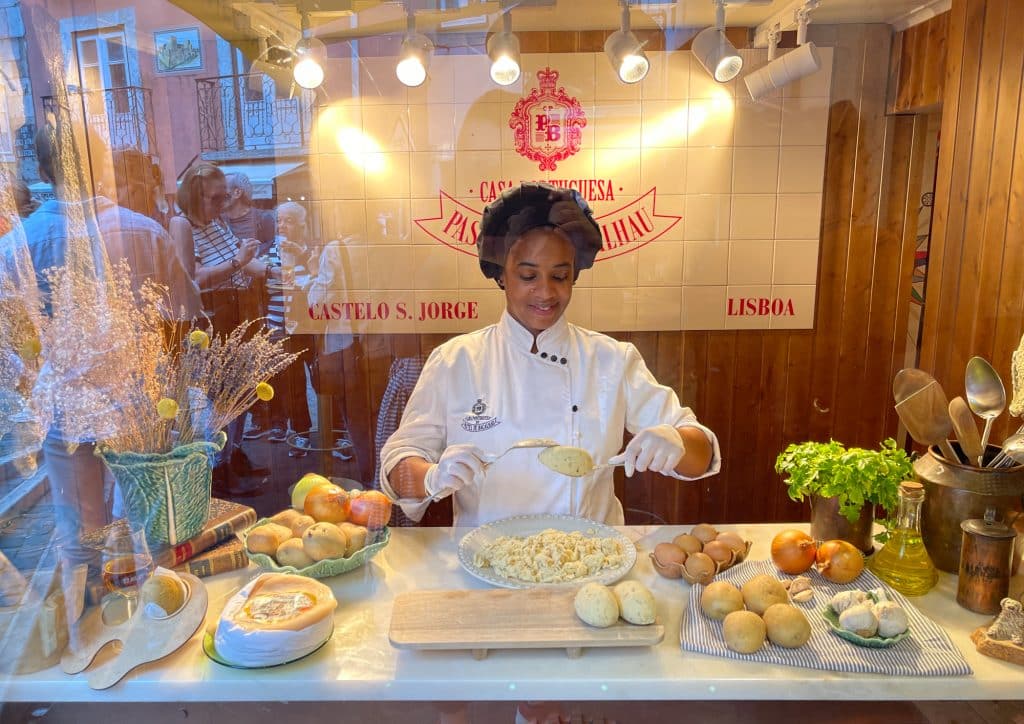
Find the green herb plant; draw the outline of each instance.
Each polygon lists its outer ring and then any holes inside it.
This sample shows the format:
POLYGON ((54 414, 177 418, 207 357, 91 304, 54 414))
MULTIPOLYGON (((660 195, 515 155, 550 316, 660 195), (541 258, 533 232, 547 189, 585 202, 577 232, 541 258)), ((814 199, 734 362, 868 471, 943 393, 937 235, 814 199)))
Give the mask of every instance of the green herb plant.
MULTIPOLYGON (((813 494, 838 500, 840 513, 852 522, 856 521, 864 504, 868 503, 883 508, 887 514, 895 513, 898 507, 900 482, 913 478, 912 460, 890 437, 881 443, 879 450, 846 447, 832 439, 828 443, 808 442, 791 444, 777 458, 775 468, 777 473, 787 476, 788 496, 795 501, 801 501, 807 496, 813 494)), ((877 521, 888 530, 894 522, 886 518, 877 521)), ((887 533, 875 537, 885 543, 887 533)))

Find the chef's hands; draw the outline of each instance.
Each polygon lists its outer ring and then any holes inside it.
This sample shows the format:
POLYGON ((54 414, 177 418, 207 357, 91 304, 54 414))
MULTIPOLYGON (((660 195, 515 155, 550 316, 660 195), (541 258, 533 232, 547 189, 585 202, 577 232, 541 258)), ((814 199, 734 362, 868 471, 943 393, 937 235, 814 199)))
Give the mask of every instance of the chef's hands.
POLYGON ((624 464, 627 477, 631 477, 635 471, 641 472, 649 470, 666 475, 673 473, 686 451, 681 435, 676 428, 667 424, 662 424, 640 430, 629 443, 623 452, 609 459, 609 464, 624 464))
POLYGON ((445 449, 437 463, 430 466, 424 479, 424 485, 427 495, 432 497, 445 490, 456 491, 468 485, 478 484, 483 480, 486 453, 475 445, 467 444, 454 444, 445 449))

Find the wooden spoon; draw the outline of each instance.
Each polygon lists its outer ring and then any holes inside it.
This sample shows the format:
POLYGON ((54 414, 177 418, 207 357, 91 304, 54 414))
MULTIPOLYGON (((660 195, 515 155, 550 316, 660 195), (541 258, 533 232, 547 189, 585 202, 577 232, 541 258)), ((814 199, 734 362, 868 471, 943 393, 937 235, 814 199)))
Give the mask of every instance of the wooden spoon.
POLYGON ((905 368, 898 371, 894 377, 893 384, 893 392, 895 403, 898 404, 904 400, 925 387, 935 379, 926 372, 917 368, 905 368))
POLYGON ((914 440, 925 445, 938 445, 949 461, 959 462, 959 458, 953 450, 947 439, 952 429, 952 423, 948 410, 948 402, 944 392, 938 382, 934 380, 922 389, 896 405, 895 408, 901 420, 914 440))
POLYGON ((981 441, 974 416, 965 400, 958 395, 949 402, 948 411, 961 448, 968 460, 969 464, 973 465, 982 455, 981 441))

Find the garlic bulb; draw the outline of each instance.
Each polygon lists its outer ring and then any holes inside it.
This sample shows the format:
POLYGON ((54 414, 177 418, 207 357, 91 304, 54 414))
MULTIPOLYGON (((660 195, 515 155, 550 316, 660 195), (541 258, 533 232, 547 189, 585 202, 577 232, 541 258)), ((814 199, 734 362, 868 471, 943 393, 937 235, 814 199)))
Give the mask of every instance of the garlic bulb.
POLYGON ((896 636, 906 631, 909 625, 907 614, 897 603, 890 601, 885 601, 874 605, 874 612, 878 620, 877 634, 882 637, 889 638, 896 636))
POLYGON ((863 591, 857 590, 848 590, 839 593, 832 597, 829 604, 832 610, 837 614, 841 614, 851 606, 862 603, 867 600, 867 596, 863 591))
POLYGON ((878 619, 870 603, 857 603, 844 610, 839 617, 840 626, 844 629, 855 633, 865 638, 875 636, 878 629, 878 619))

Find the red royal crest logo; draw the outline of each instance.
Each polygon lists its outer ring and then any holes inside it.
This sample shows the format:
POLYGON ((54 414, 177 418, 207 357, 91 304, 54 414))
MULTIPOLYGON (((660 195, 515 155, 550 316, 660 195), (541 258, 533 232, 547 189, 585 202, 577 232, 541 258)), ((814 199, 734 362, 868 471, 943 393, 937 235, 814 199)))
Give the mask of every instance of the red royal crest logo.
POLYGON ((538 163, 540 171, 554 171, 557 167, 557 162, 565 160, 580 150, 582 130, 586 125, 586 115, 577 99, 568 95, 563 87, 557 87, 558 71, 547 67, 537 73, 540 88, 534 88, 529 95, 518 101, 509 119, 509 126, 513 129, 516 153, 538 163))

